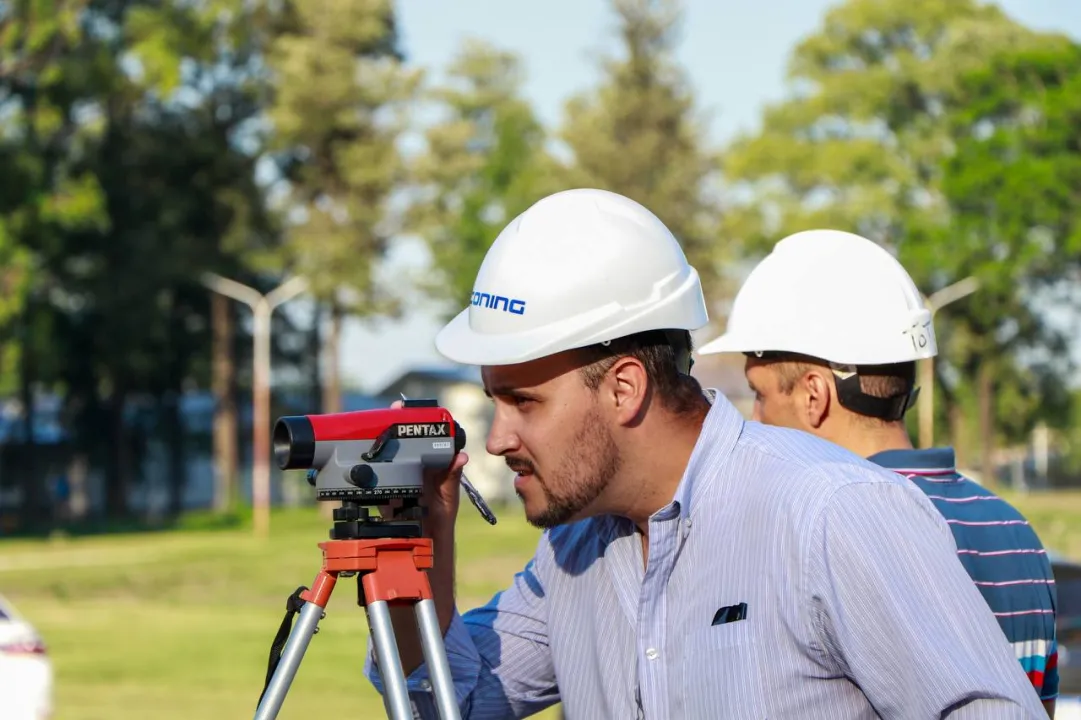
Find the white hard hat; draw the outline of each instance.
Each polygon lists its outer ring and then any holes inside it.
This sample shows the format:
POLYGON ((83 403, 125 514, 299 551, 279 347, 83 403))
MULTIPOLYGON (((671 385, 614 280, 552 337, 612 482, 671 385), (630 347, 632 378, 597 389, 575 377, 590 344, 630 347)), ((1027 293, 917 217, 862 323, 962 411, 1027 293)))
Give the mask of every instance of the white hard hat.
POLYGON ((474 285, 471 304, 442 329, 435 340, 438 351, 454 362, 476 365, 515 364, 649 330, 694 330, 707 324, 708 316, 698 274, 689 264, 676 238, 652 212, 629 198, 599 189, 573 189, 546 196, 514 219, 499 234, 485 256, 474 285))
POLYGON ((796 233, 779 241, 771 252, 751 273, 736 296, 724 335, 700 347, 700 353, 740 352, 745 353, 782 352, 796 353, 843 365, 886 365, 933 357, 938 354, 931 313, 925 306, 917 287, 903 266, 881 246, 858 235, 836 230, 813 230, 796 233))

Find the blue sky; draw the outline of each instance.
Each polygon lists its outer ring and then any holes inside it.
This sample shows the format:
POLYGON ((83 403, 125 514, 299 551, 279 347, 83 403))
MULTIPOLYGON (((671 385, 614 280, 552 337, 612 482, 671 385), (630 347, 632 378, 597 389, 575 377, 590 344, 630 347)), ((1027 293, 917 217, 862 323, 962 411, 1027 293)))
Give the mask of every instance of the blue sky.
MULTIPOLYGON (((405 50, 411 63, 428 68, 436 80, 466 37, 480 37, 522 56, 527 76, 524 92, 548 127, 559 125, 565 99, 596 84, 599 78, 593 57, 616 47, 613 21, 608 0, 546 0, 542 2, 513 2, 506 0, 397 0, 405 50)), ((700 110, 709 113, 711 141, 722 144, 739 131, 753 130, 764 105, 785 97, 784 73, 789 52, 796 42, 816 29, 832 0, 686 0, 679 57, 696 89, 700 110)), ((397 321, 350 322, 344 330, 341 363, 342 380, 364 390, 376 390, 406 368, 415 364, 444 362, 434 349, 434 337, 441 323, 421 312, 397 321)), ((1081 40, 1081 0, 1001 0, 998 4, 1019 21, 1035 29, 1061 31, 1081 40)), ((415 266, 420 254, 407 244, 389 259, 387 272, 400 272, 399 268, 415 266)))

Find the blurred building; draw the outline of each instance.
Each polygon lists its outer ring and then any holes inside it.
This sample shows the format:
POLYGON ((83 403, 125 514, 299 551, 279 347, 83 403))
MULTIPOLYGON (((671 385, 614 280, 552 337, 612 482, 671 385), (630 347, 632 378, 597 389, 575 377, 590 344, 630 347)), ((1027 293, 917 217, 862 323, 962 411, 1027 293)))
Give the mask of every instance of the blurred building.
POLYGON ((721 354, 696 355, 691 373, 704 388, 713 388, 728 398, 746 418, 750 419, 753 411, 754 397, 749 388, 744 373, 745 358, 742 354, 730 353, 721 354))

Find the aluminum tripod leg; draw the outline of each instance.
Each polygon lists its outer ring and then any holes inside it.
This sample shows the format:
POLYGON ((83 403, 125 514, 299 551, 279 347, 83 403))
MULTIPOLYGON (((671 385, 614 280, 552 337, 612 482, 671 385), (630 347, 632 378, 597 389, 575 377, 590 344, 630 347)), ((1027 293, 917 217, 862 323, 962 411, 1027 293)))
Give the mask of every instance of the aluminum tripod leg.
MULTIPOLYGON (((385 601, 368 602, 368 614, 371 632, 384 689, 384 695, 391 720, 410 720, 413 716, 406 680, 402 668, 388 605, 385 601)), ((415 603, 415 611, 422 648, 431 679, 433 693, 440 720, 461 720, 456 695, 433 601, 429 599, 422 599, 415 603)))
POLYGON ((291 683, 300 665, 301 661, 323 615, 323 608, 309 601, 302 606, 298 619, 291 632, 283 651, 278 665, 255 714, 255 720, 273 720, 277 715, 283 703, 291 683))
POLYGON ((454 685, 434 603, 431 599, 423 599, 416 604, 415 609, 423 652, 430 675, 437 707, 441 720, 460 720, 460 714, 454 685))
POLYGON ((378 662, 380 676, 384 686, 383 690, 385 701, 391 720, 410 720, 413 716, 411 703, 394 633, 388 605, 386 601, 368 602, 367 608, 372 639, 378 662))

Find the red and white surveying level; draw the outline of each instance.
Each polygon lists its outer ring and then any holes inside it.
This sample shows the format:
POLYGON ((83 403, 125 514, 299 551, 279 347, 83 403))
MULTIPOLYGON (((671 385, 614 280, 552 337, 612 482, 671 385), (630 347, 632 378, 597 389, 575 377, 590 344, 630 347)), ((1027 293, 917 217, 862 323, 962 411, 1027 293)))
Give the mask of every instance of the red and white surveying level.
MULTIPOLYGON (((335 509, 331 540, 319 544, 324 560, 311 588, 299 587, 288 599, 286 615, 272 645, 266 681, 254 720, 273 720, 278 714, 339 577, 358 577, 358 604, 365 608, 376 658, 384 686, 384 700, 390 720, 409 720, 414 717, 391 619, 390 605, 413 604, 420 638, 438 713, 442 720, 461 720, 456 695, 427 572, 433 565, 433 541, 422 536, 420 499, 425 468, 447 468, 465 444, 465 433, 446 410, 432 401, 403 399, 403 408, 280 418, 274 429, 274 453, 281 469, 308 469, 308 480, 317 490, 318 500, 342 500, 342 507, 335 509), (401 502, 391 518, 368 516, 368 508, 389 505, 392 500, 401 502), (293 614, 300 617, 291 629, 293 614)), ((497 520, 479 494, 463 477, 463 489, 489 524, 497 520)))

